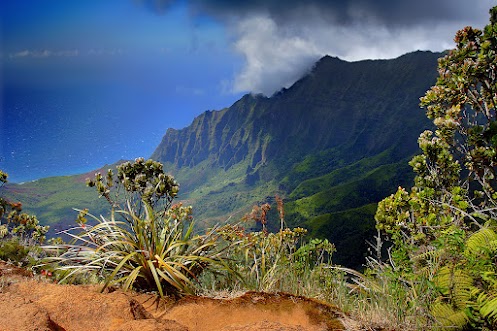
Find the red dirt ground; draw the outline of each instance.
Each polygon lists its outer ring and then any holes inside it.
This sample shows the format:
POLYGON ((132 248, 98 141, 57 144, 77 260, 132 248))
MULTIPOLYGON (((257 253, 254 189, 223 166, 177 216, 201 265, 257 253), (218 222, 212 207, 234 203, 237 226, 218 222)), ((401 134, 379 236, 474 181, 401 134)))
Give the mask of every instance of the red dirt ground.
POLYGON ((26 271, 0 261, 0 331, 89 331, 93 330, 126 331, 205 331, 209 330, 232 331, 284 331, 357 330, 352 321, 335 307, 313 300, 281 293, 271 294, 256 292, 248 292, 238 297, 230 299, 216 299, 204 297, 186 297, 176 301, 159 299, 155 295, 116 291, 109 293, 99 293, 99 287, 93 286, 58 285, 33 277, 26 271))

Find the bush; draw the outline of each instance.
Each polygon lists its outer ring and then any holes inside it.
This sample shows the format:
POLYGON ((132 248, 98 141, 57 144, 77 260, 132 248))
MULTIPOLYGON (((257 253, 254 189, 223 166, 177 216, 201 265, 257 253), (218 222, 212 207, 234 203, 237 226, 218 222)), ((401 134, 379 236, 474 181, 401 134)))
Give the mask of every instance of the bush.
POLYGON ((284 227, 284 218, 283 203, 281 199, 277 198, 280 221, 280 228, 278 232, 272 233, 267 230, 267 214, 270 209, 270 205, 255 206, 250 214, 246 214, 241 224, 226 225, 218 230, 227 248, 227 260, 230 264, 230 268, 240 277, 227 277, 223 275, 217 286, 223 286, 229 289, 244 289, 262 291, 283 291, 298 295, 317 295, 320 290, 319 284, 330 270, 325 268, 331 261, 331 256, 335 247, 326 240, 314 239, 307 242, 303 238, 307 232, 304 228, 289 229, 284 227), (254 221, 262 225, 262 231, 251 232, 246 230, 242 225, 248 221, 254 221))
MULTIPOLYGON (((35 257, 41 253, 39 246, 45 241, 49 226, 41 226, 36 216, 27 214, 22 212, 22 204, 19 202, 13 202, 9 201, 3 197, 0 197, 0 259, 7 261, 11 261, 26 266, 35 262, 35 257)), ((4 172, 0 170, 0 189, 7 181, 8 175, 4 172)))
POLYGON ((495 261, 497 250, 497 184, 495 177, 497 170, 497 116, 495 88, 497 84, 497 73, 495 62, 497 51, 497 6, 490 10, 490 22, 483 31, 469 27, 457 32, 455 39, 456 47, 439 60, 439 75, 436 86, 432 87, 420 101, 437 128, 436 132, 426 131, 419 137, 419 144, 423 154, 414 157, 410 164, 416 173, 415 186, 409 191, 401 188, 394 194, 380 202, 376 214, 377 228, 390 238, 392 245, 389 258, 392 284, 399 279, 403 279, 404 287, 416 300, 412 304, 417 308, 421 307, 426 320, 441 328, 497 329, 497 268, 495 261))
POLYGON ((13 238, 9 239, 0 241, 0 260, 15 262, 15 263, 23 265, 29 265, 29 260, 28 256, 31 250, 29 246, 21 244, 18 238, 13 238))

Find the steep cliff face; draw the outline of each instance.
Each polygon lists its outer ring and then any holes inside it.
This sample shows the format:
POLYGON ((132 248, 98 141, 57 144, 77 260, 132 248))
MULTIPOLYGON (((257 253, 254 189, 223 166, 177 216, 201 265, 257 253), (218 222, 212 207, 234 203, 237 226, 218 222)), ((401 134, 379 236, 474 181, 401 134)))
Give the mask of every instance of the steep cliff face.
POLYGON ((249 154, 259 142, 258 134, 262 131, 259 125, 254 122, 254 109, 258 109, 257 103, 265 98, 246 95, 231 107, 220 111, 208 111, 195 118, 191 125, 181 130, 169 129, 158 147, 153 154, 152 158, 165 162, 171 163, 180 168, 185 166, 192 167, 207 159, 212 158, 216 165, 228 168, 234 164, 250 156, 249 154))
POLYGON ((415 52, 393 60, 364 61, 351 63, 327 56, 321 59, 311 72, 292 86, 270 97, 246 95, 229 108, 218 111, 208 111, 195 118, 191 125, 181 130, 169 129, 151 158, 171 164, 178 168, 195 166, 207 159, 214 166, 221 167, 226 171, 245 159, 253 170, 271 162, 279 162, 280 169, 274 175, 288 170, 294 163, 279 160, 289 158, 297 162, 307 155, 330 149, 341 149, 357 159, 377 154, 397 144, 403 145, 399 152, 404 156, 412 154, 417 148, 416 139, 421 130, 429 125, 418 105, 418 98, 434 83, 437 54, 426 52, 415 52))
POLYGON ((335 261, 353 266, 360 266, 366 247, 365 240, 374 234, 373 216, 377 202, 394 191, 400 185, 410 185, 413 175, 407 162, 418 151, 417 140, 420 133, 431 126, 419 104, 419 98, 435 83, 437 58, 442 54, 427 52, 414 52, 392 60, 372 60, 356 62, 347 62, 328 56, 322 58, 309 73, 288 89, 284 89, 270 97, 259 95, 246 95, 230 107, 219 111, 208 111, 197 117, 190 126, 180 130, 169 129, 152 157, 166 164, 176 176, 182 187, 182 196, 195 206, 197 219, 208 225, 220 221, 235 220, 254 203, 268 202, 276 193, 285 197, 287 224, 307 227, 314 236, 331 238, 339 249, 335 261))

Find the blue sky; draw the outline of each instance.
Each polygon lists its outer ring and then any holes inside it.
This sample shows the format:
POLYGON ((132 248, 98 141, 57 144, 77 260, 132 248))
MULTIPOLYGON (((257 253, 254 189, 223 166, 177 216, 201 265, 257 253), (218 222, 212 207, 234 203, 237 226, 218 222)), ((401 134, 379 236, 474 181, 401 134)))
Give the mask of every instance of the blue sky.
POLYGON ((168 127, 180 128, 188 125, 197 115, 206 110, 219 109, 229 106, 243 94, 231 91, 229 82, 242 66, 242 58, 229 47, 230 40, 223 26, 206 17, 193 20, 184 5, 179 3, 165 13, 158 13, 145 5, 131 1, 4 1, 0 4, 2 16, 2 41, 1 54, 2 68, 1 91, 3 95, 0 116, 0 167, 8 172, 12 181, 24 181, 48 176, 70 174, 88 171, 123 158, 148 157, 157 145, 168 127))
POLYGON ((80 1, 58 0, 17 0, 0 2, 0 46, 2 107, 0 111, 0 168, 8 171, 13 181, 29 180, 42 177, 87 171, 121 159, 150 155, 168 127, 183 128, 203 111, 228 107, 245 93, 263 93, 269 96, 283 87, 288 87, 310 69, 315 61, 327 54, 349 60, 372 58, 392 58, 417 49, 439 51, 452 47, 452 39, 456 30, 468 25, 483 27, 488 21, 488 9, 496 2, 492 0, 469 1, 463 0, 378 0, 374 1, 354 0, 347 1, 331 0, 250 0, 90 0, 80 1))
MULTIPOLYGON (((237 96, 229 91, 226 81, 232 78, 241 65, 241 57, 231 50, 225 29, 213 20, 197 18, 193 20, 184 4, 179 3, 165 13, 159 14, 136 1, 108 0, 62 1, 61 0, 2 1, 2 48, 3 80, 5 85, 53 87, 93 83, 112 89, 113 85, 129 85, 136 88, 137 94, 145 90, 157 95, 164 94, 172 98, 181 97, 199 99, 197 107, 207 109, 228 106, 227 102, 235 100, 237 96)), ((185 111, 177 117, 187 119, 177 121, 174 125, 186 125, 192 118, 191 111, 185 111)))

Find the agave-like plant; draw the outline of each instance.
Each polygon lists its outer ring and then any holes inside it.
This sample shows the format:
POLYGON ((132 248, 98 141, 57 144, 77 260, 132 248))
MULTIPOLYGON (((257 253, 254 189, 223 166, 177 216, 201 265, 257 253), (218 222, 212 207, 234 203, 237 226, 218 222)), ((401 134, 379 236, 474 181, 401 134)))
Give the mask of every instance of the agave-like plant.
POLYGON ((216 230, 212 230, 203 235, 194 234, 194 223, 191 216, 192 208, 170 203, 177 192, 177 185, 171 178, 163 173, 161 163, 149 160, 137 159, 134 164, 126 163, 118 167, 117 184, 121 183, 128 194, 124 203, 125 207, 118 209, 119 203, 110 197, 110 190, 113 186, 113 173, 109 171, 106 184, 100 174, 96 174, 96 182, 89 181, 90 186, 94 186, 112 205, 111 217, 107 218, 90 215, 87 210, 79 210, 78 222, 79 226, 64 232, 73 238, 71 244, 46 246, 45 249, 54 255, 48 262, 65 273, 60 282, 70 282, 79 276, 94 272, 105 281, 102 290, 113 285, 121 285, 123 289, 156 290, 161 296, 172 295, 193 294, 195 289, 195 281, 206 268, 213 267, 226 269, 226 264, 223 259, 224 249, 218 246, 216 230), (157 210, 156 203, 163 197, 167 198, 167 203, 157 210), (91 226, 87 224, 87 217, 93 220, 91 226), (74 234, 74 230, 80 230, 79 234, 74 234))
POLYGON ((53 251, 63 249, 63 253, 50 259, 50 263, 57 263, 57 269, 66 271, 60 282, 70 282, 78 276, 86 275, 90 272, 95 272, 105 280, 102 290, 113 285, 121 285, 123 289, 156 290, 161 296, 170 295, 193 294, 195 289, 195 280, 208 266, 225 267, 222 248, 218 250, 215 231, 211 231, 204 235, 194 235, 193 230, 193 221, 188 220, 192 207, 184 207, 179 204, 171 207, 162 217, 158 217, 153 211, 147 212, 147 218, 139 218, 131 208, 114 212, 109 219, 88 214, 86 210, 80 210, 79 218, 88 216, 96 222, 92 227, 81 224, 78 228, 82 230, 79 234, 72 234, 74 228, 65 232, 74 239, 70 245, 45 246, 46 250, 53 251), (123 220, 116 220, 117 215, 122 216, 123 220))

